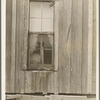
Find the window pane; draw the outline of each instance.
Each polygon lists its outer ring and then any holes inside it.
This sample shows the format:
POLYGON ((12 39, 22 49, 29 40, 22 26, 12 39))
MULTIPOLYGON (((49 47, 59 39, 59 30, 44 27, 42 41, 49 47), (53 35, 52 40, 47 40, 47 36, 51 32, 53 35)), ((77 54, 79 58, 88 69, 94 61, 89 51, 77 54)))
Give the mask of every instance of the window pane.
POLYGON ((54 6, 50 7, 51 3, 48 3, 44 2, 42 6, 43 6, 43 11, 42 9, 43 15, 42 13, 42 18, 53 18, 53 7, 54 6), (48 14, 48 12, 49 12, 49 13, 48 14))
POLYGON ((30 55, 30 64, 40 64, 41 62, 40 48, 40 40, 39 35, 30 34, 29 43, 30 48, 29 46, 29 50, 30 54, 29 52, 30 55))
POLYGON ((41 2, 30 2, 30 17, 32 17, 41 18, 41 2))
POLYGON ((31 2, 30 5, 30 31, 33 32, 53 32, 53 11, 54 7, 52 7, 54 6, 50 7, 51 3, 47 2, 31 2))
POLYGON ((53 35, 43 35, 43 41, 44 55, 44 64, 52 64, 52 59, 53 61, 52 57, 53 53, 52 55, 53 51, 52 53, 53 49, 53 35))
POLYGON ((53 32, 53 19, 42 19, 42 32, 53 32))
POLYGON ((43 46, 45 50, 47 48, 52 49, 53 45, 53 35, 43 35, 43 46))
POLYGON ((41 19, 30 19, 30 31, 33 32, 41 32, 41 19))
POLYGON ((30 48, 29 46, 29 53, 30 51, 29 55, 30 53, 30 64, 52 64, 52 60, 53 50, 53 35, 49 35, 45 34, 46 35, 42 34, 36 34, 32 33, 31 35, 30 33, 29 44, 30 48))
POLYGON ((52 50, 44 50, 44 64, 52 64, 52 50))

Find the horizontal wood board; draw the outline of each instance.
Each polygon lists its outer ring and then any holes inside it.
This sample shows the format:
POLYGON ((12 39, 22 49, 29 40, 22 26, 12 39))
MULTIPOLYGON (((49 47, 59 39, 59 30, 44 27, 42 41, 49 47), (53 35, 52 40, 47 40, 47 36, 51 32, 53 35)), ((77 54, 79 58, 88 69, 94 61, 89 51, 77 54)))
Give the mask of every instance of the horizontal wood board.
POLYGON ((72 96, 68 96, 60 95, 62 96, 57 95, 53 95, 47 96, 48 95, 44 96, 37 96, 31 95, 33 96, 27 95, 12 95, 14 96, 10 95, 7 95, 6 98, 7 100, 11 99, 15 99, 16 97, 16 100, 96 100, 95 96, 93 99, 93 97, 89 98, 86 96, 76 96, 70 95, 72 96))

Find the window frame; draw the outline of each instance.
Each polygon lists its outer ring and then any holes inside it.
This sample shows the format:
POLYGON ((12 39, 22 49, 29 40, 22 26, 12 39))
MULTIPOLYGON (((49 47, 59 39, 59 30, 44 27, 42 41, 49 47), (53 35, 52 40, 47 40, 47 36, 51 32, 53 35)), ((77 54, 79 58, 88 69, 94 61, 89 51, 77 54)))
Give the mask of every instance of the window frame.
MULTIPOLYGON (((25 13, 24 16, 24 21, 25 25, 24 26, 24 30, 25 34, 23 38, 24 39, 23 42, 24 42, 23 47, 26 49, 23 49, 22 64, 22 68, 20 68, 24 71, 48 71, 53 72, 58 71, 58 49, 59 35, 59 2, 57 2, 54 0, 52 1, 55 1, 55 10, 54 14, 56 19, 52 22, 54 22, 54 33, 55 31, 54 38, 54 61, 53 70, 51 67, 51 70, 44 69, 42 70, 38 69, 40 70, 35 70, 31 68, 27 67, 29 66, 29 60, 28 62, 29 56, 28 57, 29 53, 28 55, 29 51, 28 47, 29 48, 28 46, 30 45, 28 44, 29 42, 28 38, 29 30, 29 20, 30 10, 29 12, 30 8, 29 5, 30 7, 30 0, 26 0, 26 2, 24 4, 24 9, 25 13), (27 5, 28 3, 28 7, 27 5)), ((36 0, 32 0, 34 1, 36 0)))
MULTIPOLYGON (((52 28, 53 32, 34 32, 29 31, 28 34, 28 40, 30 36, 30 34, 46 35, 47 35, 51 34, 53 37, 53 41, 52 54, 52 63, 50 64, 31 64, 30 61, 30 54, 29 47, 29 43, 30 39, 28 42, 28 64, 27 69, 30 70, 49 70, 49 71, 54 69, 54 54, 55 56, 54 50, 55 46, 54 48, 54 33, 55 35, 54 30, 54 23, 55 15, 54 17, 55 12, 54 14, 55 10, 55 7, 53 7, 53 13, 52 11, 53 15, 53 20, 52 18, 53 22, 53 30, 52 28)), ((29 28, 30 30, 30 16, 31 18, 30 14, 29 12, 29 28)), ((39 58, 41 58, 41 60, 44 60, 43 57, 45 55, 41 54, 43 55, 40 54, 40 56, 43 56, 39 58)), ((40 52, 43 51, 40 47, 40 52)), ((42 15, 40 19, 43 20, 42 15)), ((29 7, 29 11, 30 13, 30 6, 29 7)), ((31 1, 29 2, 35 2, 33 1, 35 0, 31 1)), ((52 1, 51 3, 53 3, 52 1)), ((30 5, 30 3, 28 4, 30 5)), ((42 31, 42 29, 40 30, 42 31)), ((38 1, 37 0, 37 2, 38 2, 38 1)), ((43 9, 43 8, 42 7, 42 9, 43 9)), ((43 62, 44 61, 42 61, 42 62, 43 62)))

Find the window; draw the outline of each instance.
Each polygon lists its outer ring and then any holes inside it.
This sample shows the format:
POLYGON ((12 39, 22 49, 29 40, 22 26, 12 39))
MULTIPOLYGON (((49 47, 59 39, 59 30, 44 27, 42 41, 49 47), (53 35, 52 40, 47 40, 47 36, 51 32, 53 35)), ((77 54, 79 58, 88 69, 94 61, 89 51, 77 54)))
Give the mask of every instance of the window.
POLYGON ((31 0, 30 3, 30 11, 29 24, 29 28, 28 41, 29 39, 28 46, 29 48, 28 53, 29 57, 28 61, 29 65, 28 63, 28 69, 41 70, 53 70, 54 68, 54 52, 55 48, 54 43, 55 37, 54 39, 55 34, 54 29, 54 13, 55 11, 54 2, 37 2, 33 0, 31 0))

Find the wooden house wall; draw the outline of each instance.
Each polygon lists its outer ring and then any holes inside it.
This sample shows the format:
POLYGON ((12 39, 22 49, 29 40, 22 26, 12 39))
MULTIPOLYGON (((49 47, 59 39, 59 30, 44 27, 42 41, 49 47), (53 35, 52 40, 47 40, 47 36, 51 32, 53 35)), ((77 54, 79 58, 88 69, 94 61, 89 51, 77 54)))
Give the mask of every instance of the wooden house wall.
POLYGON ((7 57, 6 58, 6 93, 34 93, 41 92, 45 94, 50 93, 59 94, 57 93, 78 94, 95 94, 96 92, 95 87, 96 89, 96 11, 96 4, 96 0, 62 0, 56 1, 60 3, 59 7, 59 17, 58 15, 59 21, 58 25, 59 27, 59 32, 58 53, 58 71, 56 72, 49 72, 43 71, 39 72, 29 71, 23 71, 22 68, 26 68, 27 66, 27 51, 28 31, 29 5, 29 0, 7 0, 7 30, 6 34, 7 38, 6 47, 7 45, 6 53, 7 57))

